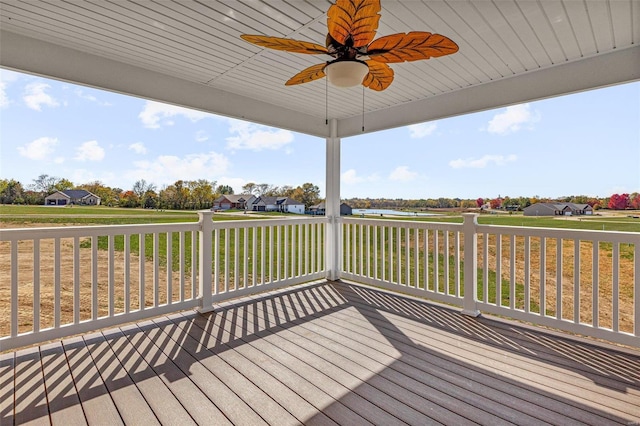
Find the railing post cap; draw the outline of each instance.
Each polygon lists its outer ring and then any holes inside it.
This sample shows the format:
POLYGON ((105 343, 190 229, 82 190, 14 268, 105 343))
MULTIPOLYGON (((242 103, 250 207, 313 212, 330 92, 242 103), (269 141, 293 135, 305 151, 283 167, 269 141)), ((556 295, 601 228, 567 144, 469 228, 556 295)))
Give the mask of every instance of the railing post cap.
POLYGON ((477 213, 470 212, 466 212, 461 214, 463 218, 463 222, 466 224, 470 224, 477 225, 477 219, 480 215, 477 213))

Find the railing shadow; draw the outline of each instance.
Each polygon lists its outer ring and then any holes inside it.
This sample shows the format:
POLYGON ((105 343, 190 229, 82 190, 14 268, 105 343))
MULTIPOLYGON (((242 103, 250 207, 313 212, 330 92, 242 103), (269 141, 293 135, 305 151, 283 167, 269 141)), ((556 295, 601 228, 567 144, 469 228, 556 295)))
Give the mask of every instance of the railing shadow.
MULTIPOLYGON (((534 362, 553 362, 599 385, 623 394, 630 389, 640 390, 640 356, 630 351, 613 351, 597 345, 548 333, 542 330, 486 318, 474 319, 447 308, 369 288, 341 283, 317 283, 274 292, 220 305, 212 312, 204 315, 192 312, 180 313, 103 332, 65 340, 62 344, 45 345, 38 350, 17 352, 14 359, 6 356, 0 359, 0 398, 14 398, 21 421, 35 420, 50 411, 50 415, 79 406, 80 401, 88 401, 153 379, 169 388, 186 379, 193 388, 206 389, 211 385, 203 381, 203 371, 212 378, 217 377, 215 365, 224 353, 288 330, 311 329, 311 322, 329 316, 339 318, 347 326, 349 321, 364 321, 399 354, 398 360, 384 368, 378 375, 384 376, 389 372, 402 371, 402 365, 418 360, 418 368, 426 368, 431 357, 456 369, 469 369, 480 375, 501 380, 508 388, 523 389, 523 384, 493 372, 468 365, 410 337, 390 319, 389 315, 421 323, 451 335, 465 338, 534 362), (19 364, 26 374, 18 374, 13 381, 9 378, 19 364)), ((196 422, 221 409, 203 394, 198 399, 180 401, 188 415, 196 422)), ((12 424, 15 419, 5 403, 0 416, 1 424, 12 424)), ((570 406, 580 408, 580 403, 567 401, 570 406)), ((415 388, 417 396, 427 388, 415 388)), ((537 394, 546 395, 542 390, 536 389, 537 394)), ((361 386, 371 386, 366 380, 361 386)), ((355 387, 351 392, 360 393, 355 387)))

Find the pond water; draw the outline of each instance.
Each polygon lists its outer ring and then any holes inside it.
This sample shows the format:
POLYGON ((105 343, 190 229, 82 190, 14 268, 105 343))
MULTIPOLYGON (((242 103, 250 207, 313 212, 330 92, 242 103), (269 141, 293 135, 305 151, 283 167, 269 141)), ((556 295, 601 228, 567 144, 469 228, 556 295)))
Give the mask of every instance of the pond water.
POLYGON ((352 209, 352 215, 363 215, 361 214, 369 215, 385 215, 408 216, 436 216, 439 214, 435 213, 417 212, 399 211, 388 209, 352 209))

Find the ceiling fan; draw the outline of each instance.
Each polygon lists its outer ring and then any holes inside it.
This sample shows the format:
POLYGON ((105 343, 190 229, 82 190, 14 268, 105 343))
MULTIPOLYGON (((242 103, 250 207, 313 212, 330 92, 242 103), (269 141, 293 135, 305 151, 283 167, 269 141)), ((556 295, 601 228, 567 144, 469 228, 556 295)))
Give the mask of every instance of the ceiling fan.
POLYGON ((452 54, 458 51, 458 45, 446 36, 429 32, 415 31, 384 36, 374 40, 380 17, 380 0, 337 0, 328 10, 326 46, 310 42, 270 36, 243 34, 241 38, 249 42, 266 48, 304 54, 327 54, 335 59, 306 68, 288 80, 284 85, 293 85, 310 82, 327 76, 332 84, 341 87, 349 87, 359 84, 377 91, 385 90, 394 80, 394 70, 386 64, 427 59, 452 54))

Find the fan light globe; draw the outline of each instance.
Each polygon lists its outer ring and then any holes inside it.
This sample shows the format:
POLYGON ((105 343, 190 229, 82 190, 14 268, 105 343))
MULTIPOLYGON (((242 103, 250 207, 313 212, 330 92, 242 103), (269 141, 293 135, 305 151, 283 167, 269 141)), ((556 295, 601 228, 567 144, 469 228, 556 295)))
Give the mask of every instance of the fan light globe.
POLYGON ((336 87, 351 87, 361 84, 364 78, 370 70, 364 62, 355 60, 343 60, 329 63, 324 70, 329 82, 336 87))

